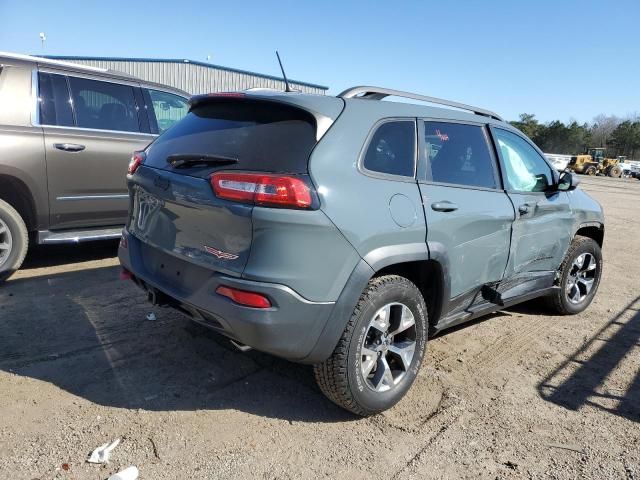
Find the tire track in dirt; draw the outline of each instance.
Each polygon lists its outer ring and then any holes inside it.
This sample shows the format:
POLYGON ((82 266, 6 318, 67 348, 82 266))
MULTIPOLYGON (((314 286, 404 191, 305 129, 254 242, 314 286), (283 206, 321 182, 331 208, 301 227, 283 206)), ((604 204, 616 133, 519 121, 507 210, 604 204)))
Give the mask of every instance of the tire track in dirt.
POLYGON ((550 328, 551 324, 549 318, 539 319, 538 318, 521 322, 517 326, 513 326, 511 331, 506 332, 484 348, 484 350, 474 356, 472 362, 474 371, 485 373, 492 371, 508 363, 513 365, 523 358, 524 354, 532 348, 534 343, 539 339, 541 334, 550 328))

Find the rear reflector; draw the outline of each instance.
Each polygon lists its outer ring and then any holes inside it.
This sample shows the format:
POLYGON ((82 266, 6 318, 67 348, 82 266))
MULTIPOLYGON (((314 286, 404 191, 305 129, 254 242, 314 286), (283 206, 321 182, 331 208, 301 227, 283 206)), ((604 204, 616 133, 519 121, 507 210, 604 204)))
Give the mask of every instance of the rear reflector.
POLYGON ((267 308, 271 307, 271 303, 268 298, 260 294, 246 291, 224 286, 219 286, 216 290, 217 294, 224 296, 241 305, 256 308, 267 308))
POLYGON ((303 209, 311 208, 313 201, 311 190, 305 180, 299 177, 269 174, 221 172, 223 173, 214 173, 211 177, 211 183, 217 197, 225 199, 249 203, 262 206, 274 206, 303 209))
POLYGON ((120 279, 123 280, 129 280, 133 278, 133 274, 125 268, 122 268, 121 272, 120 273, 120 279))
POLYGON ((127 173, 130 175, 134 173, 144 161, 146 157, 145 152, 141 151, 137 151, 133 153, 133 154, 129 163, 127 173))

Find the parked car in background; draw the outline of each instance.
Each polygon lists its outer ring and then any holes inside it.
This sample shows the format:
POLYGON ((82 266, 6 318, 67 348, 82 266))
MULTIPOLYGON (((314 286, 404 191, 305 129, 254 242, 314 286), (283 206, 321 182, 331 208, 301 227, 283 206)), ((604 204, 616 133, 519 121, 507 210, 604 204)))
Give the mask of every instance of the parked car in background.
POLYGON ((557 314, 573 314, 585 310, 595 296, 601 276, 604 220, 600 205, 576 187, 578 178, 567 172, 559 174, 527 137, 490 111, 453 102, 375 87, 353 87, 337 97, 263 90, 193 97, 189 115, 136 156, 128 177, 131 211, 118 252, 125 275, 145 290, 153 304, 169 306, 245 346, 314 366, 317 383, 331 401, 359 415, 369 415, 387 409, 401 399, 416 378, 430 334, 534 297, 546 297, 557 314), (383 101, 388 95, 440 104, 457 109, 383 101))
POLYGON ((621 160, 618 164, 622 171, 621 175, 623 178, 627 178, 633 176, 632 173, 632 165, 621 160))
POLYGON ((42 244, 76 242, 119 237, 126 219, 128 204, 125 175, 132 152, 143 148, 187 113, 187 93, 170 87, 149 83, 121 73, 42 58, 0 52, 0 281, 7 278, 20 267, 30 243, 42 244))

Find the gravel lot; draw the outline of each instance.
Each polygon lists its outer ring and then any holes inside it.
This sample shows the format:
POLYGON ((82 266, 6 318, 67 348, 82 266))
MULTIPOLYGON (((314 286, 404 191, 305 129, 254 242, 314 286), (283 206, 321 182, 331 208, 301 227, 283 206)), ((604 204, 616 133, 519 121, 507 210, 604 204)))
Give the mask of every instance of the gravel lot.
POLYGON ((254 352, 240 353, 224 340, 168 310, 156 309, 157 321, 148 321, 144 295, 129 282, 119 281, 115 243, 41 248, 30 253, 25 268, 0 288, 0 479, 104 479, 122 467, 137 465, 141 479, 242 478, 549 478, 640 479, 640 255, 636 243, 640 235, 640 180, 581 177, 583 187, 604 205, 607 221, 604 250, 605 272, 595 303, 583 314, 571 317, 550 317, 537 302, 509 309, 430 340, 423 369, 407 397, 393 410, 368 419, 355 418, 324 399, 314 383, 311 369, 254 352), (84 463, 90 450, 119 436, 123 439, 106 467, 84 463))

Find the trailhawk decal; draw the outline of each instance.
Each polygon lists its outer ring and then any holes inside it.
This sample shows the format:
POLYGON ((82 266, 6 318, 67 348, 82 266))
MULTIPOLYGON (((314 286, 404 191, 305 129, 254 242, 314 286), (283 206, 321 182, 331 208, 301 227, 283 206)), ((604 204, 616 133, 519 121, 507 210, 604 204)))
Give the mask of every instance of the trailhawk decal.
POLYGON ((203 247, 206 252, 215 256, 220 259, 229 260, 234 260, 238 258, 238 255, 225 252, 222 251, 209 246, 204 245, 203 247))

